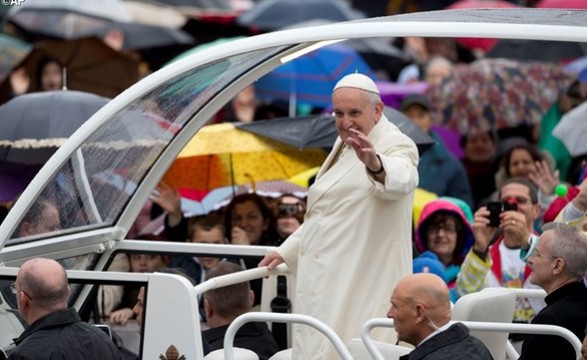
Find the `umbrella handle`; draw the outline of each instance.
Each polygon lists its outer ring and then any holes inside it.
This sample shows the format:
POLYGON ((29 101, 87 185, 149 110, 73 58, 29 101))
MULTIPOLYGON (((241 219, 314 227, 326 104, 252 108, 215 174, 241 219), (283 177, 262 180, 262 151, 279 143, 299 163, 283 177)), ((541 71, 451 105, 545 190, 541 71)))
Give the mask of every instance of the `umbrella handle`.
POLYGON ((248 173, 245 173, 244 176, 249 179, 250 179, 251 185, 251 187, 254 193, 256 193, 256 184, 254 179, 252 175, 248 173))
POLYGON ((65 65, 62 69, 62 90, 67 90, 67 69, 65 65))

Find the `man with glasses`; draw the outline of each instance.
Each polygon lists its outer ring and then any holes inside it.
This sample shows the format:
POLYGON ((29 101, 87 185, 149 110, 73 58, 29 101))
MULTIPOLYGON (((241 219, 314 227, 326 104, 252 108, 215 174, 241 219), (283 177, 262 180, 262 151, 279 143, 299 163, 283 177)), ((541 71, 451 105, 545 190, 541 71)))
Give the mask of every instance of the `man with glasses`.
POLYGON ((68 300, 70 293, 67 276, 64 268, 55 260, 39 258, 29 260, 22 265, 17 275, 16 282, 11 285, 11 290, 16 296, 18 309, 23 319, 29 326, 15 341, 16 348, 10 353, 8 359, 82 359, 87 360, 98 359, 121 359, 121 353, 114 344, 103 331, 82 321, 74 308, 68 308, 68 300))
MULTIPOLYGON (((574 227, 561 223, 549 223, 543 227, 543 232, 528 260, 528 264, 532 270, 529 281, 545 290, 547 294, 545 299, 547 306, 534 317, 531 324, 545 324, 561 326, 573 332, 579 339, 583 339, 585 326, 587 322, 587 289, 582 280, 584 275, 587 271, 587 237, 574 227)), ((570 343, 558 336, 534 335, 528 335, 525 340, 522 349, 520 360, 533 359, 576 359, 576 355, 570 343)))
MULTIPOLYGON (((527 179, 519 178, 512 178, 505 182, 499 192, 499 198, 504 211, 493 212, 487 207, 481 207, 475 212, 473 225, 474 241, 473 246, 466 256, 456 281, 456 292, 458 296, 479 291, 486 287, 537 288, 528 282, 531 270, 522 259, 520 255, 523 246, 534 242, 537 237, 533 232, 533 223, 540 213, 536 186, 527 179), (492 223, 491 218, 495 218, 497 223, 492 223)), ((528 323, 545 304, 540 300, 531 300, 524 298, 518 298, 514 315, 514 321, 528 323)))

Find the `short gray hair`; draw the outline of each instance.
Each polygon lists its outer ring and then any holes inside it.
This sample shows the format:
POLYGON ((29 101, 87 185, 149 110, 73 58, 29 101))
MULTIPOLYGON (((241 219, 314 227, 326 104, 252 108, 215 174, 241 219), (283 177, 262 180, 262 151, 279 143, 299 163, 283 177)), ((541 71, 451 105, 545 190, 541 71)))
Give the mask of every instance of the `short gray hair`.
POLYGON ((551 222, 543 226, 543 231, 554 230, 554 239, 548 243, 548 249, 552 256, 559 257, 565 261, 567 273, 573 276, 583 277, 587 271, 587 237, 575 227, 559 222, 551 222))
POLYGON ((382 101, 381 98, 380 94, 378 94, 374 92, 368 91, 364 91, 370 103, 375 106, 377 104, 382 101))

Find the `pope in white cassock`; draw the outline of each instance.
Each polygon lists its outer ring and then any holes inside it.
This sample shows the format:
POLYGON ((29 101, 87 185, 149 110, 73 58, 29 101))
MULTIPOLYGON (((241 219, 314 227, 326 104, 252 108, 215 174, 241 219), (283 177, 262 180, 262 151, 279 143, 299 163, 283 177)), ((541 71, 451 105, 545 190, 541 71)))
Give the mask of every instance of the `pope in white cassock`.
MULTIPOLYGON (((307 211, 303 225, 276 250, 267 254, 259 265, 273 268, 284 261, 297 278, 294 312, 309 315, 322 321, 335 330, 346 345, 351 338, 359 338, 364 321, 376 317, 385 317, 388 309, 389 296, 398 281, 412 272, 412 253, 411 234, 413 195, 418 182, 418 152, 415 144, 384 116, 378 88, 370 78, 360 73, 344 76, 335 86, 332 97, 336 128, 339 135, 330 154, 319 171, 315 182, 309 190, 307 211)), ((293 352, 294 359, 301 360, 340 358, 326 337, 314 329, 304 325, 295 326, 293 352)), ((389 328, 373 332, 375 340, 392 341, 389 328)))

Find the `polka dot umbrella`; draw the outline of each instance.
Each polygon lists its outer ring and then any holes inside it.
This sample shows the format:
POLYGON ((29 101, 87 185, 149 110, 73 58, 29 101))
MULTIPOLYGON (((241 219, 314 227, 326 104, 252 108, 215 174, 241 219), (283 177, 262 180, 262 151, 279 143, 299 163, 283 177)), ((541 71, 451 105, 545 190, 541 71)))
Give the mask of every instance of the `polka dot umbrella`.
POLYGON ((286 179, 305 170, 322 164, 326 157, 326 153, 320 149, 298 149, 292 146, 238 129, 231 122, 213 125, 204 126, 185 147, 174 162, 162 180, 171 186, 181 188, 202 189, 209 190, 223 186, 248 184, 263 181, 286 179))

